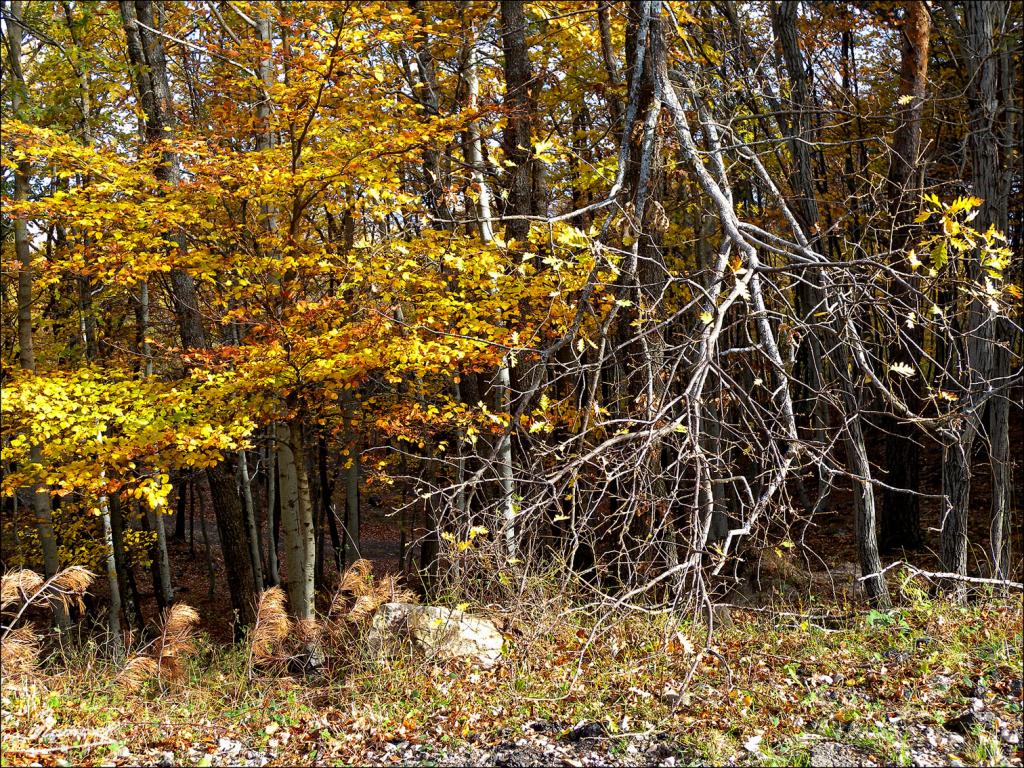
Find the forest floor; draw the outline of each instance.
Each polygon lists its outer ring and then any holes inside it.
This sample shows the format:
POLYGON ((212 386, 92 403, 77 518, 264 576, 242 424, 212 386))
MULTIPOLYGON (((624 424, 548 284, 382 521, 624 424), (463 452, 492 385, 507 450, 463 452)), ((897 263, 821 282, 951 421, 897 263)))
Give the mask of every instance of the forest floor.
POLYGON ((988 596, 964 607, 934 601, 908 585, 900 607, 889 611, 826 611, 812 605, 802 615, 734 608, 731 622, 710 635, 700 621, 667 624, 664 616, 634 613, 609 621, 552 605, 527 607, 505 617, 506 655, 491 669, 428 662, 410 652, 382 655, 370 653, 357 635, 336 645, 327 667, 315 677, 251 672, 245 645, 226 646, 204 634, 181 682, 161 689, 153 682, 137 694, 126 690, 91 640, 50 658, 31 684, 4 683, 0 716, 2 765, 186 765, 391 764, 529 766, 740 764, 744 765, 1019 765, 1023 764, 1021 599, 988 596))

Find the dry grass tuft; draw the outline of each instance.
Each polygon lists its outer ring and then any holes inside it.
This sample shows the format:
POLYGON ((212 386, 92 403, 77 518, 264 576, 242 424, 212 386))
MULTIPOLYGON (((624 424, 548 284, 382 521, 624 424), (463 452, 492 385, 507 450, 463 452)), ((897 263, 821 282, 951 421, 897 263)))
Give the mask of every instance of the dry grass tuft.
POLYGON ((44 578, 34 571, 26 569, 16 569, 4 574, 0 581, 0 611, 22 600, 29 601, 35 595, 45 582, 44 578))
POLYGON ((200 619, 195 609, 186 604, 176 604, 170 608, 165 617, 157 656, 160 676, 176 683, 184 676, 183 660, 195 650, 194 633, 200 619))
POLYGON ((419 599, 418 595, 410 589, 400 585, 398 575, 387 575, 381 581, 381 592, 386 593, 388 597, 384 602, 411 603, 418 603, 419 599))
POLYGON ((163 636, 165 646, 174 646, 180 649, 186 647, 190 650, 192 649, 192 638, 196 626, 200 620, 199 616, 195 609, 184 603, 173 605, 167 613, 164 621, 163 636))
POLYGON ((256 621, 250 636, 252 663, 257 665, 280 661, 282 657, 281 649, 292 628, 292 623, 287 613, 285 592, 279 587, 272 587, 262 593, 258 604, 256 621))
POLYGON ((338 588, 339 592, 350 593, 356 595, 362 594, 367 584, 372 578, 372 572, 373 566, 371 561, 364 559, 359 559, 354 562, 343 574, 338 588))
POLYGON ((352 623, 360 623, 373 615, 376 610, 384 601, 374 594, 357 596, 354 604, 345 616, 346 620, 352 623))
POLYGON ((39 651, 39 639, 32 627, 24 626, 8 631, 0 642, 0 674, 6 680, 31 678, 35 676, 38 670, 39 651))
POLYGON ((11 570, 0 579, 0 611, 20 602, 30 603, 38 597, 43 597, 52 603, 60 603, 68 610, 73 601, 84 610, 81 598, 91 585, 96 576, 83 566, 70 566, 48 580, 36 572, 26 569, 11 570))

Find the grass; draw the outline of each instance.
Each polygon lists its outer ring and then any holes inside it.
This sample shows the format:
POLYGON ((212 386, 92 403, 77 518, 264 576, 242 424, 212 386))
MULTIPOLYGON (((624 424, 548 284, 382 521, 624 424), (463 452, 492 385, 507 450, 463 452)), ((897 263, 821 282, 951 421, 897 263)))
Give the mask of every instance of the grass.
MULTIPOLYGON (((532 618, 522 626, 536 629, 529 635, 512 631, 511 652, 494 671, 432 664, 401 647, 380 659, 355 642, 339 650, 328 677, 304 679, 260 674, 248 679, 248 649, 218 647, 201 638, 184 671, 184 682, 162 692, 151 682, 133 695, 116 684, 115 671, 92 643, 48 660, 35 684, 18 686, 4 682, 1 721, 4 765, 28 764, 43 759, 74 764, 153 761, 172 751, 176 762, 197 764, 223 737, 242 744, 246 750, 275 752, 277 763, 356 763, 367 747, 393 740, 450 745, 499 742, 539 719, 565 731, 580 722, 600 722, 610 736, 634 733, 666 734, 685 760, 806 766, 814 740, 842 741, 881 762, 906 766, 911 761, 906 724, 940 726, 969 705, 968 690, 980 680, 988 690, 986 704, 1003 722, 1020 729, 1021 704, 1003 692, 1008 679, 1021 674, 1021 603, 992 601, 965 607, 919 599, 886 614, 862 613, 837 630, 737 610, 734 625, 716 632, 706 653, 701 651, 706 630, 699 625, 670 626, 664 616, 624 615, 592 636, 596 616, 532 618), (762 736, 756 753, 744 747, 754 735, 762 736), (681 690, 692 669, 689 690, 681 690)), ((1008 752, 996 733, 980 727, 965 740, 957 757, 967 764, 1002 765, 1021 758, 1008 752)))

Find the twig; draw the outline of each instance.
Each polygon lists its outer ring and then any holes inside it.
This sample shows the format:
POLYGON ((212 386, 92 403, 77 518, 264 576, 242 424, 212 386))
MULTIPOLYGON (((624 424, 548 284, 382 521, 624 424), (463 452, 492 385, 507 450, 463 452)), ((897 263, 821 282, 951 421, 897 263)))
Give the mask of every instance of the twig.
POLYGON ((16 747, 5 747, 6 751, 27 754, 39 755, 57 752, 64 752, 79 749, 87 750, 102 746, 107 746, 116 743, 114 740, 105 740, 103 741, 94 742, 83 744, 78 744, 63 746, 58 746, 47 748, 32 748, 26 747, 22 748, 16 747))
POLYGON ((929 579, 944 579, 977 584, 1001 586, 1024 591, 1024 583, 994 578, 974 577, 946 572, 935 572, 925 571, 915 567, 904 561, 896 561, 878 572, 859 577, 857 580, 862 582, 873 578, 877 578, 898 566, 903 565, 915 576, 922 576, 929 579))
POLYGON ((202 53, 222 61, 241 70, 249 76, 259 79, 258 74, 243 64, 227 56, 215 52, 203 47, 174 36, 149 26, 137 20, 133 20, 133 24, 161 37, 184 46, 195 51, 202 53))

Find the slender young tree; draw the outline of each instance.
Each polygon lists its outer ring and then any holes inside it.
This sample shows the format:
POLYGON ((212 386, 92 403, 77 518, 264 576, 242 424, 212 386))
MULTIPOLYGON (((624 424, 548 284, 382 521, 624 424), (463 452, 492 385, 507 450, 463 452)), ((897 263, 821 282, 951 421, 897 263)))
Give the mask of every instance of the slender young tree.
MULTIPOLYGON (((33 339, 33 260, 26 222, 22 219, 15 219, 13 227, 16 252, 19 266, 17 285, 17 324, 19 351, 19 363, 24 371, 35 372, 36 362, 33 339)), ((11 92, 11 108, 14 115, 23 119, 27 96, 27 89, 22 69, 23 15, 23 0, 10 0, 8 8, 7 39, 8 60, 14 83, 11 92)), ((43 557, 44 572, 48 578, 54 576, 60 568, 57 542, 53 525, 51 500, 47 491, 41 487, 29 491, 43 557)), ((29 196, 30 163, 25 160, 18 163, 14 176, 14 201, 26 201, 29 196)), ((53 613, 58 627, 66 630, 70 625, 68 615, 63 606, 57 605, 53 613)), ((31 460, 36 463, 41 459, 40 446, 33 441, 30 451, 31 460)))
MULTIPOLYGON (((172 96, 168 81, 163 41, 153 0, 120 0, 120 10, 139 100, 145 116, 145 131, 148 142, 153 143, 174 138, 175 120, 172 96)), ((219 465, 207 471, 225 563, 225 569, 233 606, 239 626, 249 625, 254 617, 256 590, 242 508, 234 481, 225 466, 219 465)), ((170 270, 169 280, 182 346, 188 349, 209 349, 210 345, 203 323, 195 281, 189 273, 179 268, 170 270)), ((165 149, 157 174, 161 181, 174 186, 179 182, 180 172, 178 154, 165 149)), ((178 249, 184 250, 186 246, 183 233, 171 233, 178 249)))

